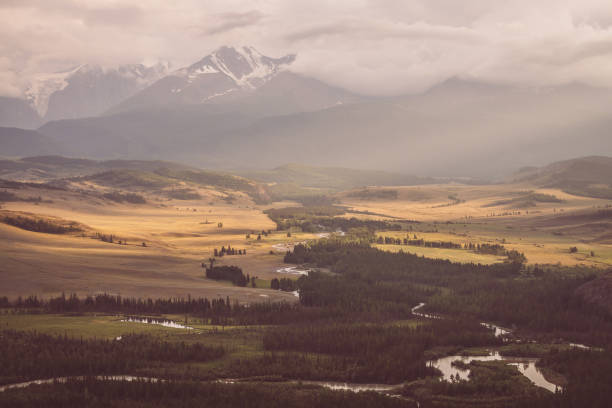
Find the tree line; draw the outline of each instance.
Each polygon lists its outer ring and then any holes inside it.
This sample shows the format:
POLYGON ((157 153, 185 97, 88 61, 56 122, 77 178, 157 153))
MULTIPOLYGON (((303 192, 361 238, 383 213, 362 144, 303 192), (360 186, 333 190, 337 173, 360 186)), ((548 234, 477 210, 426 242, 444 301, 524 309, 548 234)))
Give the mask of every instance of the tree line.
POLYGON ((37 385, 22 389, 14 389, 0 393, 0 407, 23 408, 37 406, 51 408, 87 408, 110 407, 135 408, 147 407, 160 408, 197 408, 201 407, 224 408, 298 408, 309 407, 350 408, 416 408, 416 402, 390 397, 374 392, 365 392, 335 391, 312 385, 261 383, 242 383, 232 384, 170 381, 156 382, 143 380, 121 381, 88 377, 83 379, 71 379, 65 383, 37 385))
POLYGON ((33 379, 48 378, 58 376, 120 374, 130 374, 135 369, 149 366, 157 362, 167 362, 176 363, 208 361, 222 357, 225 353, 223 347, 212 347, 199 343, 170 342, 162 341, 146 335, 123 335, 120 340, 78 339, 65 336, 54 336, 33 332, 5 330, 0 335, 0 383, 14 383, 33 379))

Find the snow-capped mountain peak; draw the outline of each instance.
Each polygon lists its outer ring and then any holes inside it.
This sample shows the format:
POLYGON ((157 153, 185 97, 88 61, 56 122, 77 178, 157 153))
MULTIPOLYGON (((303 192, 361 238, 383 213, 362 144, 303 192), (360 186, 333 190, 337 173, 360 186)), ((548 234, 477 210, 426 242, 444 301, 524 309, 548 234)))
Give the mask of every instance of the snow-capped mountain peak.
POLYGON ((188 67, 179 70, 176 74, 187 78, 190 83, 203 75, 220 73, 230 78, 239 88, 255 88, 276 74, 294 61, 296 55, 289 55, 279 58, 272 58, 265 56, 260 53, 253 47, 230 47, 224 46, 217 49, 204 58, 188 67))

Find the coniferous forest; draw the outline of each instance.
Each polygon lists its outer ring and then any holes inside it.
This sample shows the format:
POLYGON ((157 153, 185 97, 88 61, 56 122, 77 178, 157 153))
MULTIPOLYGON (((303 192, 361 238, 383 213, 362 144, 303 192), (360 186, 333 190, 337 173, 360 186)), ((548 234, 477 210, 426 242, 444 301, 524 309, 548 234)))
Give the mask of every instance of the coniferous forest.
MULTIPOLYGON (((605 311, 574 296, 575 289, 596 278, 590 272, 577 269, 567 273, 545 269, 534 272, 513 261, 489 265, 451 263, 403 253, 384 252, 353 236, 296 246, 284 256, 287 263, 315 265, 328 271, 313 272, 293 282, 300 294, 299 303, 258 303, 244 306, 227 298, 210 299, 200 298, 141 299, 104 295, 82 298, 70 294, 43 300, 36 297, 0 300, 2 313, 16 316, 101 313, 131 316, 185 315, 194 323, 222 328, 214 336, 203 334, 178 342, 144 334, 123 335, 118 341, 5 330, 1 333, 0 382, 7 384, 36 379, 74 377, 66 383, 40 385, 23 390, 6 390, 0 397, 4 406, 36 406, 48 395, 48 406, 66 406, 65 401, 84 401, 84 382, 89 395, 98 395, 101 401, 115 401, 118 406, 135 406, 157 394, 165 406, 188 406, 210 400, 213 406, 259 406, 276 393, 284 395, 283 406, 305 406, 312 397, 328 406, 414 406, 417 400, 422 407, 461 407, 474 405, 492 407, 605 407, 610 396, 612 319, 605 311), (562 379, 563 389, 555 394, 533 386, 517 370, 507 364, 474 362, 464 367, 471 370, 470 380, 440 381, 430 360, 466 350, 498 349, 506 355, 537 357, 538 368, 562 379), (398 397, 392 400, 380 393, 337 393, 317 388, 317 381, 390 384, 398 397), (228 329, 248 335, 262 352, 237 355, 228 329), (116 382, 93 377, 132 374, 157 381, 116 382), (497 337, 480 322, 491 322, 513 329, 508 337, 497 337), (249 379, 245 384, 215 384, 213 380, 226 378, 249 379), (587 344, 594 348, 585 350, 563 346, 561 341, 587 344), (315 381, 309 387, 286 381, 299 381, 315 381), (221 334, 228 341, 210 341, 221 334), (230 396, 220 395, 229 388, 235 390, 230 396), (200 392, 206 395, 198 400, 193 396, 200 392)), ((238 268, 219 268, 241 272, 238 268)))

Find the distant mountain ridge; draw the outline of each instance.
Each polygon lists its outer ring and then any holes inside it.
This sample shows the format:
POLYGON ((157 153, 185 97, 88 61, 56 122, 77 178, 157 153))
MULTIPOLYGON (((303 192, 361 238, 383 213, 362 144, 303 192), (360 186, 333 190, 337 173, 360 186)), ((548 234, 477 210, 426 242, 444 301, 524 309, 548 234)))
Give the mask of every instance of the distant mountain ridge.
POLYGON ((569 157, 612 153, 609 130, 612 126, 612 115, 607 107, 612 103, 612 91, 572 86, 541 91, 458 81, 448 81, 423 94, 384 98, 362 98, 290 72, 280 72, 263 85, 240 98, 222 103, 178 104, 138 109, 101 117, 49 122, 38 131, 66 148, 60 154, 105 159, 116 158, 163 159, 226 169, 244 167, 267 169, 289 162, 307 163, 314 166, 377 169, 400 173, 452 178, 469 177, 499 179, 523 166, 558 161, 569 157))
POLYGON ((25 128, 34 128, 47 121, 62 119, 70 119, 100 115, 112 107, 161 78, 168 72, 169 66, 165 63, 161 63, 151 66, 146 66, 142 64, 129 64, 111 68, 94 65, 84 64, 62 72, 37 74, 30 78, 29 83, 21 98, 0 98, 0 126, 15 126, 25 128))
POLYGON ((113 114, 171 107, 177 109, 184 105, 202 106, 206 109, 226 111, 243 110, 255 115, 264 114, 282 114, 323 109, 337 104, 358 100, 356 96, 344 90, 330 86, 319 81, 286 71, 297 57, 292 54, 276 58, 265 56, 252 47, 230 47, 224 46, 217 49, 192 65, 173 71, 155 83, 109 110, 107 114, 113 114))
POLYGON ((420 94, 388 97, 364 97, 291 71, 295 56, 267 57, 250 47, 221 47, 193 64, 173 71, 98 116, 50 121, 38 128, 38 132, 60 148, 54 154, 102 159, 163 159, 220 169, 245 168, 271 169, 289 162, 306 163, 312 166, 384 170, 389 172, 458 179, 466 177, 500 180, 518 168, 594 154, 612 154, 612 141, 608 133, 612 125, 612 90, 573 83, 549 88, 527 88, 451 78, 420 94))
POLYGON ((183 171, 187 170, 198 171, 197 168, 172 162, 153 160, 113 160, 101 161, 79 158, 73 158, 54 155, 45 155, 9 160, 0 160, 0 178, 23 181, 48 181, 62 178, 86 176, 116 170, 152 172, 162 169, 169 171, 183 171))
POLYGON ((265 56, 252 47, 234 47, 222 46, 191 65, 171 71, 168 63, 160 63, 150 66, 139 64, 127 64, 112 68, 95 65, 83 64, 62 72, 37 74, 29 79, 29 83, 21 98, 0 98, 0 126, 35 128, 46 122, 67 119, 75 119, 154 109, 179 109, 185 105, 207 105, 204 109, 227 111, 244 110, 256 115, 283 114, 323 109, 339 104, 354 102, 361 98, 345 90, 325 84, 317 80, 292 73, 287 70, 295 60, 296 54, 290 54, 276 58, 265 56))
POLYGON ((149 67, 142 64, 136 64, 122 65, 115 68, 106 68, 99 66, 85 64, 69 71, 53 74, 42 74, 35 77, 26 91, 26 98, 32 106, 45 121, 61 119, 71 119, 90 116, 97 116, 164 76, 168 70, 168 65, 160 63, 149 67))
POLYGON ((292 163, 280 166, 270 170, 252 170, 236 171, 236 173, 260 182, 275 183, 289 183, 304 187, 333 189, 338 190, 374 185, 383 186, 429 184, 435 182, 433 179, 383 171, 354 169, 335 167, 318 167, 292 163))

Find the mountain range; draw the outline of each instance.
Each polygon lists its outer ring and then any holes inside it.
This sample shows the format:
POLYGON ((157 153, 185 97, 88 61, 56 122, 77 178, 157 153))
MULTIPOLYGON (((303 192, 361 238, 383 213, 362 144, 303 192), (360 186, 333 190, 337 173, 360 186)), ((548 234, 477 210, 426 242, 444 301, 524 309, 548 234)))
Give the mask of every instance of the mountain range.
POLYGON ((500 178, 524 166, 540 165, 573 157, 612 153, 612 143, 609 135, 612 119, 608 107, 612 101, 612 91, 579 84, 540 88, 497 85, 452 78, 420 94, 385 97, 362 96, 291 71, 296 55, 270 58, 250 47, 221 47, 193 64, 170 72, 164 64, 150 67, 140 65, 108 70, 92 67, 79 67, 57 77, 44 75, 39 87, 32 87, 27 100, 0 101, 0 125, 22 128, 32 115, 27 109, 40 113, 35 137, 23 138, 10 129, 0 130, 0 156, 56 154, 99 159, 157 159, 178 161, 201 167, 229 169, 244 168, 258 169, 275 167, 290 162, 324 166, 375 169, 428 176, 500 178), (39 136, 45 140, 44 148, 36 145, 39 136))
POLYGON ((35 128, 48 121, 63 119, 71 119, 99 115, 166 75, 168 71, 168 64, 160 63, 149 67, 139 64, 124 65, 114 68, 106 68, 99 66, 84 64, 63 72, 37 74, 31 78, 22 98, 0 98, 0 125, 5 126, 12 126, 26 128, 35 128))

